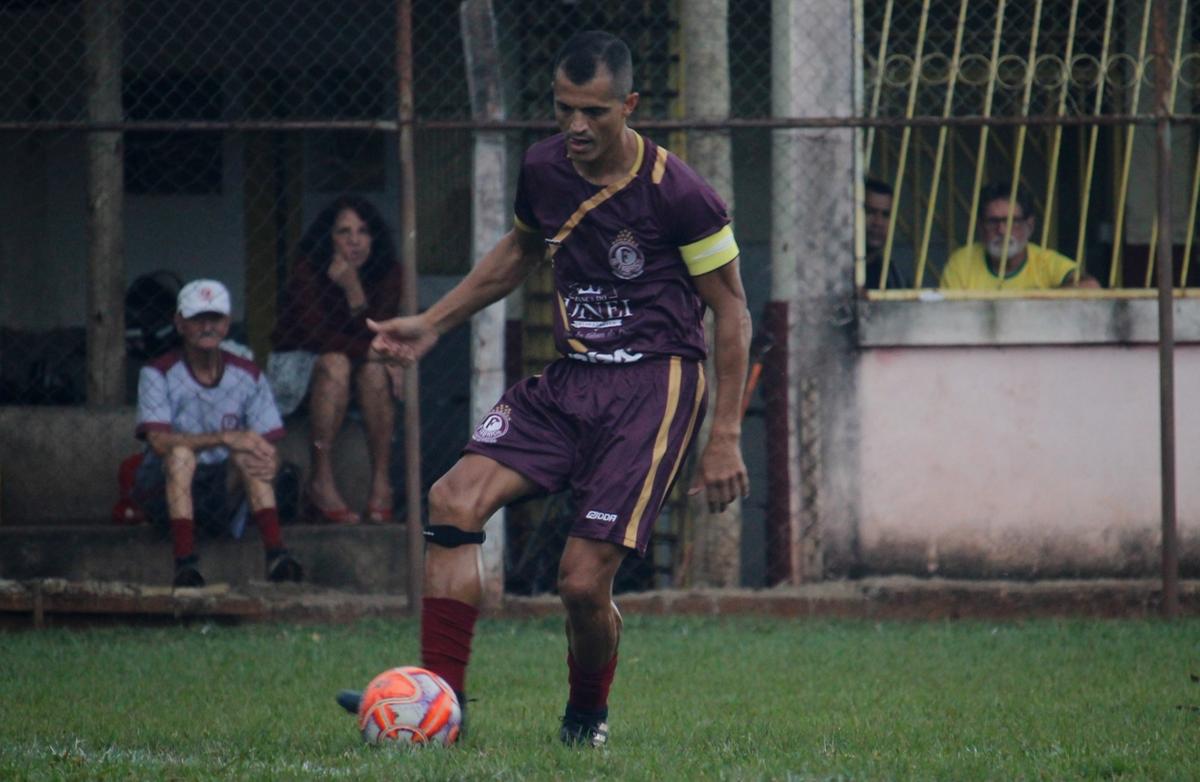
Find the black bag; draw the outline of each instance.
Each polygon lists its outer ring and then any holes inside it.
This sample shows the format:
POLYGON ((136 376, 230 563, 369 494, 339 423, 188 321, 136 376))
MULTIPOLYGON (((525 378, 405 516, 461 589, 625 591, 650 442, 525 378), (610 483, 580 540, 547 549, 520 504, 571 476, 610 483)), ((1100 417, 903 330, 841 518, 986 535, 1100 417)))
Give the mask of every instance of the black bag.
POLYGON ((126 344, 129 357, 141 361, 153 359, 178 344, 178 336, 174 327, 174 318, 177 308, 177 296, 182 284, 179 278, 172 272, 161 270, 139 276, 128 287, 125 298, 126 344))
POLYGON ((299 466, 292 462, 284 461, 281 465, 274 482, 277 510, 279 518, 281 524, 294 524, 300 520, 302 475, 299 466))

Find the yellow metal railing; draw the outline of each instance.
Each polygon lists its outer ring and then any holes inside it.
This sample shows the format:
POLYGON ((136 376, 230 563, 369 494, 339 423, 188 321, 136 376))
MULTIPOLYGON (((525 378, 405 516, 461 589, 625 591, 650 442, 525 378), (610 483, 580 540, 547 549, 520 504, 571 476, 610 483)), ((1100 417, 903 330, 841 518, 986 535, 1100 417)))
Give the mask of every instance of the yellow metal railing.
MULTIPOLYGON (((930 4, 930 0, 923 0, 917 36, 916 51, 913 61, 905 117, 909 119, 913 118, 920 77, 923 52, 930 4)), ((895 236, 895 229, 898 211, 895 205, 902 196, 904 177, 895 177, 893 201, 894 205, 890 213, 887 234, 883 250, 881 278, 881 286, 886 289, 886 281, 890 265, 895 236)), ((912 128, 906 125, 902 131, 897 171, 904 172, 912 128)))
MULTIPOLYGON (((1083 171, 1082 205, 1079 211, 1079 219, 1075 257, 1080 266, 1085 266, 1086 230, 1098 142, 1099 125, 1093 124, 1090 128, 1088 142, 1087 160, 1083 171)), ((1114 0, 1108 0, 1106 10, 1100 58, 1097 68, 1096 87, 1092 116, 1099 116, 1102 108, 1114 9, 1114 0)), ((1049 215, 1044 219, 1049 220, 1049 215)))
MULTIPOLYGON (((1144 287, 1151 287, 1154 276, 1155 257, 1158 239, 1158 211, 1156 207, 1153 221, 1149 246, 1147 267, 1145 276, 1144 287)), ((1181 63, 1183 37, 1187 19, 1186 15, 1187 9, 1187 3, 1180 3, 1180 14, 1176 27, 1176 35, 1172 63, 1181 63)), ((1168 101, 1167 105, 1174 112, 1179 78, 1171 78, 1170 83, 1168 101)), ((1181 277, 1181 285, 1186 281, 1186 277, 1181 277)), ((1190 240, 1191 232, 1189 231, 1188 235, 1190 240)))
MULTIPOLYGON (((1021 111, 1022 116, 1028 116, 1034 78, 1034 65, 1037 59, 1037 48, 1041 24, 1042 0, 1036 0, 1032 33, 1030 37, 1030 47, 1027 61, 1029 65, 1024 83, 1021 111)), ((1026 125, 1018 126, 1016 148, 1014 155, 1012 182, 1009 197, 1010 204, 1016 204, 1027 129, 1026 125)), ((1006 277, 1009 247, 1012 236, 1012 230, 1016 209, 1008 209, 1004 235, 1001 246, 999 277, 1002 281, 1006 277)))
MULTIPOLYGON (((1160 237, 1139 192, 1153 192, 1153 151, 1137 136, 1155 67, 1170 68, 1168 111, 1184 113, 1171 121, 1194 141, 1200 134, 1193 107, 1200 103, 1200 53, 1194 40, 1196 1, 1179 0, 1171 5, 1175 34, 1169 63, 1158 63, 1147 50, 1153 0, 1130 1, 1040 0, 1018 4, 1007 0, 965 0, 903 4, 889 0, 865 0, 868 115, 885 121, 864 131, 864 165, 868 175, 891 183, 893 204, 880 260, 879 289, 868 294, 890 299, 889 271, 903 242, 912 249, 915 290, 935 278, 932 248, 945 235, 947 251, 972 242, 977 233, 982 187, 992 179, 1011 182, 1013 198, 1023 184, 1033 191, 1041 222, 1033 240, 1048 248, 1061 232, 1076 265, 1073 280, 1078 284, 1085 273, 1088 253, 1098 256, 1095 276, 1108 287, 1103 296, 1118 296, 1123 286, 1144 289, 1152 285, 1158 241, 1172 241, 1182 253, 1182 265, 1174 279, 1181 288, 1188 285, 1200 206, 1200 154, 1195 143, 1175 147, 1186 150, 1175 166, 1175 192, 1187 194, 1186 206, 1178 204, 1175 237, 1160 237), (1111 151, 1111 165, 1097 164, 1101 148, 1111 151), (996 119, 1003 119, 1013 130, 993 130, 996 119), (934 112, 945 124, 927 121, 934 112)), ((1006 258, 1013 230, 1011 211, 999 257, 1006 258)), ((998 279, 1003 279, 1010 261, 1001 260, 998 279)), ((866 279, 864 258, 855 279, 866 279)))
MULTIPOLYGON (((991 126, 981 126, 978 148, 975 158, 976 164, 972 193, 971 205, 968 215, 967 241, 976 234, 980 190, 982 186, 982 177, 986 156, 987 141, 991 126)), ((1005 11, 1005 0, 999 0, 996 15, 996 20, 989 63, 990 65, 983 110, 983 117, 990 117, 995 93, 997 68, 1005 11)))
MULTIPOLYGON (((1078 19, 1079 0, 1073 0, 1070 11, 1068 26, 1066 47, 1062 58, 1061 83, 1056 109, 1056 116, 1061 117, 1064 113, 1070 85, 1069 67, 1074 54, 1075 32, 1078 19)), ((1055 202, 1055 190, 1057 183, 1057 170, 1061 147, 1063 129, 1060 124, 1051 131, 1053 138, 1049 160, 1044 213, 1047 217, 1053 213, 1055 202)), ((1040 245, 1048 247, 1051 220, 1043 219, 1040 245)), ((1077 274, 1082 268, 1082 261, 1077 269, 1077 274)))
MULTIPOLYGON (((948 127, 944 125, 938 131, 937 149, 934 155, 934 166, 931 178, 929 203, 925 215, 925 220, 914 279, 914 287, 922 288, 926 268, 941 175, 946 146, 948 127)), ((943 105, 942 116, 949 117, 952 111, 954 92, 958 76, 958 71, 968 0, 961 0, 952 55, 950 61, 946 93, 943 105)), ((885 256, 884 263, 889 262, 885 256)))
MULTIPOLYGON (((1110 258, 1109 287, 1116 287, 1120 270, 1122 245, 1125 223, 1130 171, 1136 126, 1129 126, 1125 131, 1120 180, 1114 214, 1114 236, 1110 258)), ((1149 31, 1152 3, 1147 0, 1144 5, 1139 38, 1137 60, 1133 65, 1134 71, 1133 91, 1130 100, 1131 111, 1136 113, 1139 106, 1146 49, 1149 31)))

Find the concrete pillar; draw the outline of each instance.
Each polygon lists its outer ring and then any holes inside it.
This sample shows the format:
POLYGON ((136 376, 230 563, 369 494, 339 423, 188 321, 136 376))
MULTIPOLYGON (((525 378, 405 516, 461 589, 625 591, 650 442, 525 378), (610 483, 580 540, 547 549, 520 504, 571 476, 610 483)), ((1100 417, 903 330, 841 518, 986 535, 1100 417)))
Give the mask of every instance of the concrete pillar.
MULTIPOLYGON (((123 133, 107 132, 90 132, 87 137, 88 181, 87 185, 88 225, 87 366, 88 404, 95 406, 123 405, 125 392, 124 257, 123 228, 123 133)), ((117 0, 87 0, 84 4, 85 63, 88 119, 93 122, 116 122, 122 119, 122 57, 121 2, 117 0)))
MULTIPOLYGON (((472 257, 479 260, 511 227, 511 210, 506 198, 507 155, 504 135, 500 132, 479 131, 474 134, 472 201, 472 257)), ((500 64, 495 21, 491 0, 467 0, 461 4, 461 19, 473 118, 477 120, 503 120, 506 115, 502 97, 500 64)), ((472 367, 470 396, 472 422, 481 421, 505 390, 505 300, 500 300, 473 316, 471 352, 472 367)), ((505 512, 502 508, 488 522, 486 540, 482 548, 482 569, 485 605, 496 605, 503 601, 504 586, 505 512)))
MULTIPOLYGON (((786 551, 786 557, 768 561, 772 583, 815 580, 852 567, 856 548, 857 415, 856 411, 853 277, 855 192, 860 173, 853 129, 786 129, 772 134, 772 299, 769 305, 769 326, 777 337, 767 387, 777 401, 768 403, 772 471, 769 502, 768 550, 786 551)), ((859 45, 854 31, 855 5, 833 0, 810 0, 804 4, 774 0, 772 7, 772 106, 776 117, 851 116, 855 111, 859 45)))
MULTIPOLYGON (((682 60, 684 69, 683 88, 683 110, 688 118, 727 120, 730 114, 730 92, 727 0, 686 0, 681 4, 682 60)), ((719 514, 709 511, 704 495, 689 497, 687 539, 692 548, 690 573, 683 574, 690 584, 727 587, 740 585, 742 512, 740 499, 719 514)), ((692 131, 688 133, 686 155, 687 162, 718 191, 733 213, 733 172, 730 130, 692 131)), ((711 348, 714 333, 711 314, 705 325, 710 348, 710 357, 706 370, 709 378, 716 378, 711 348)), ((697 457, 711 432, 712 418, 709 414, 697 435, 697 457)), ((710 387, 710 408, 715 397, 710 387)))

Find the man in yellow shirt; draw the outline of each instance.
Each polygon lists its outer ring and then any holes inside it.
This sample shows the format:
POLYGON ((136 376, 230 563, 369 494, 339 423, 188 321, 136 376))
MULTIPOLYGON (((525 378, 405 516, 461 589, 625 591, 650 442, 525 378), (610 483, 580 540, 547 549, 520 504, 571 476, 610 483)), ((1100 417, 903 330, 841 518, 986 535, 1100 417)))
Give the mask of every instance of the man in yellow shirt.
POLYGON ((958 249, 951 256, 942 275, 941 288, 955 290, 1030 290, 1066 287, 1099 288, 1097 280, 1084 272, 1076 279, 1076 262, 1059 253, 1028 242, 1037 224, 1032 199, 1024 186, 1018 189, 1015 200, 1010 200, 1012 189, 1011 183, 1001 182, 986 187, 981 191, 979 221, 982 241, 958 249), (1012 221, 1011 234, 1005 244, 1005 234, 1010 214, 1012 221), (1000 263, 1007 250, 1007 262, 1000 263))

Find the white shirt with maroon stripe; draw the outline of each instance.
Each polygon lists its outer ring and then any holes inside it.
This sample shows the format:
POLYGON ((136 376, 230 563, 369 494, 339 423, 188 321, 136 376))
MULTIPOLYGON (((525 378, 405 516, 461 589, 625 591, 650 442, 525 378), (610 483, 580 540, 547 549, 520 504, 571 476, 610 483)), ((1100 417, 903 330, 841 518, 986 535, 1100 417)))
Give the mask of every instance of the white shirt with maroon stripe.
MULTIPOLYGON (((220 380, 213 386, 203 385, 194 377, 181 351, 171 351, 142 368, 139 377, 136 435, 142 439, 149 431, 170 431, 188 434, 204 434, 235 430, 253 430, 272 442, 284 436, 283 424, 266 377, 254 363, 227 351, 222 351, 224 367, 220 380)), ((215 464, 229 458, 228 448, 218 446, 198 451, 197 458, 200 464, 215 464)))

